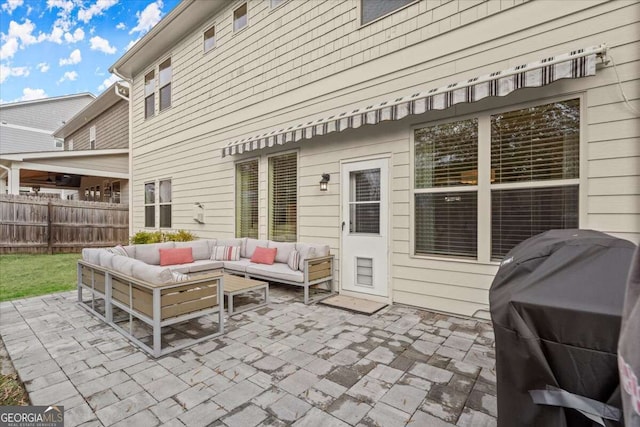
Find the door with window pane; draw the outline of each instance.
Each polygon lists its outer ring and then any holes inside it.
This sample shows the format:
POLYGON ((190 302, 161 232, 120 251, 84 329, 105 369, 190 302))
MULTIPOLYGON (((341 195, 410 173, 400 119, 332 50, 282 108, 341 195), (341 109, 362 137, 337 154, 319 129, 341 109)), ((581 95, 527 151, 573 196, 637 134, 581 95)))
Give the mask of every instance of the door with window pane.
POLYGON ((343 164, 341 173, 342 203, 342 216, 341 285, 343 290, 387 297, 388 291, 388 159, 378 159, 343 164))

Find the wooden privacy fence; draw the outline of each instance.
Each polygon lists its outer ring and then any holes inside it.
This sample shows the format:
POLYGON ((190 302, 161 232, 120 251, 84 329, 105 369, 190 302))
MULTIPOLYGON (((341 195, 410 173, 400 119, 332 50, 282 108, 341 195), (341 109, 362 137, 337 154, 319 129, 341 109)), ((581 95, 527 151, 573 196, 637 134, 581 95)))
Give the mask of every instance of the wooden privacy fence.
POLYGON ((113 246, 117 244, 126 244, 128 240, 128 205, 44 198, 10 195, 0 195, 0 253, 65 253, 78 252, 85 247, 113 246))

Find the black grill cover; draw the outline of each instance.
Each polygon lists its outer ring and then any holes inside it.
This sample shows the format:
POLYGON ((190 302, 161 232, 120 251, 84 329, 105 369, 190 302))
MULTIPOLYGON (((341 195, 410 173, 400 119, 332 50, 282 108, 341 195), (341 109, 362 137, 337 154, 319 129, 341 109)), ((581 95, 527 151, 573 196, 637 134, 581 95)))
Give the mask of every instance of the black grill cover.
MULTIPOLYGON (((593 230, 552 230, 533 237, 519 244, 505 256, 490 289, 490 308, 495 334, 498 407, 498 426, 590 426, 597 425, 573 409, 533 404, 528 391, 552 386, 621 408, 618 370, 616 356, 627 276, 635 247, 633 243, 593 230)), ((606 421, 608 426, 619 426, 623 423, 606 421)))

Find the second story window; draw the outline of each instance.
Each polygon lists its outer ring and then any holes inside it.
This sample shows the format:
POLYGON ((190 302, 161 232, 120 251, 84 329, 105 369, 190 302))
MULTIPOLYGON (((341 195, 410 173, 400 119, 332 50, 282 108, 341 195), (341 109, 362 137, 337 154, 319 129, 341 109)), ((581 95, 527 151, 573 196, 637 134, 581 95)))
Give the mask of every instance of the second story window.
POLYGON ((405 6, 415 2, 417 0, 361 0, 361 25, 364 25, 375 20, 391 13, 405 6))
POLYGON ((212 26, 204 32, 204 52, 208 52, 209 51, 215 47, 215 26, 212 26))
POLYGON ((145 75, 145 84, 144 88, 145 92, 145 118, 153 117, 155 112, 155 73, 156 72, 152 71, 145 75))
POLYGON ((233 11, 233 27, 234 31, 238 31, 246 27, 248 22, 247 3, 245 3, 233 11))
POLYGON ((281 4, 285 2, 287 0, 270 0, 271 6, 271 8, 275 8, 279 6, 281 4))
POLYGON ((74 140, 72 139, 70 139, 68 143, 68 151, 72 151, 73 150, 74 140))
POLYGON ((171 106, 171 85, 172 75, 171 58, 169 58, 161 63, 159 67, 159 92, 160 103, 159 110, 162 111, 171 106))

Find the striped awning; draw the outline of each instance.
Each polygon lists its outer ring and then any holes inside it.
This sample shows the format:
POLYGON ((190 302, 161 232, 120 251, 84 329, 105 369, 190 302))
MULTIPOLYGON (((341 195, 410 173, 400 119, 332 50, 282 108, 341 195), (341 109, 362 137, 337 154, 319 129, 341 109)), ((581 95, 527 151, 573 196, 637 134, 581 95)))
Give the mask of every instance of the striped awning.
POLYGON ((565 78, 578 78, 595 75, 596 69, 596 57, 606 52, 606 45, 599 45, 548 58, 441 87, 368 106, 350 111, 281 129, 276 129, 263 134, 231 142, 224 147, 222 153, 223 157, 312 138, 318 135, 324 135, 334 132, 389 120, 399 120, 411 115, 421 114, 431 110, 443 110, 459 103, 468 103, 495 96, 505 96, 518 89, 532 87, 541 87, 565 78))

